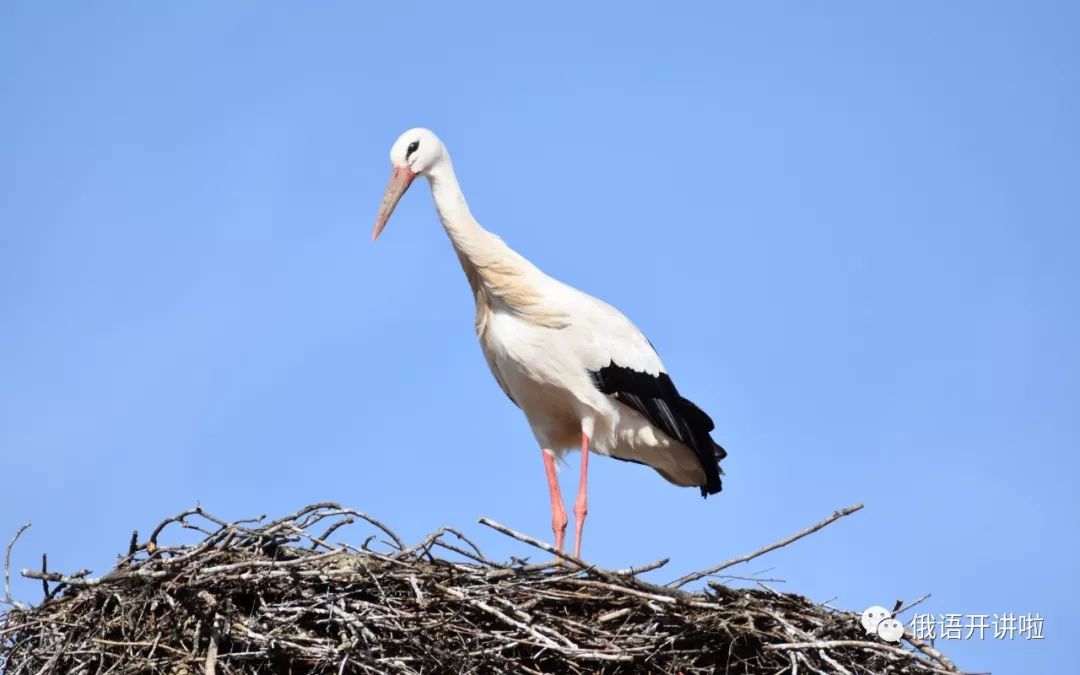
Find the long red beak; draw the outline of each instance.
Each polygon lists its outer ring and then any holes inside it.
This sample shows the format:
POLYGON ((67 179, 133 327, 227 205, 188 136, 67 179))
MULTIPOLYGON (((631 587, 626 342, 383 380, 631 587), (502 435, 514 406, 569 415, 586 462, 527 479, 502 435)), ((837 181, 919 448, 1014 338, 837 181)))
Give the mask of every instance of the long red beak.
POLYGON ((373 241, 378 238, 398 203, 417 175, 406 168, 395 166, 383 197, 379 212, 377 216, 372 234, 373 241))

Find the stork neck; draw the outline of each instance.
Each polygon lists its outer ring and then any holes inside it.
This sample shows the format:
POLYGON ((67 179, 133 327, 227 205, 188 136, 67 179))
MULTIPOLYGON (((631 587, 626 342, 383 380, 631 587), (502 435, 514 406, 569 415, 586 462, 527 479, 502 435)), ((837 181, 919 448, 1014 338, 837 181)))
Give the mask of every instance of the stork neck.
POLYGON ((487 231, 473 218, 448 158, 430 171, 428 176, 439 217, 452 242, 474 294, 477 306, 477 333, 483 335, 488 314, 500 307, 504 307, 530 322, 552 328, 561 328, 568 325, 568 318, 561 312, 546 306, 538 284, 543 281, 544 275, 530 263, 511 249, 497 236, 487 231))
POLYGON ((461 189, 449 159, 447 159, 429 173, 429 181, 438 215, 456 250, 470 258, 476 253, 477 247, 492 246, 492 240, 498 240, 481 226, 472 215, 461 189))

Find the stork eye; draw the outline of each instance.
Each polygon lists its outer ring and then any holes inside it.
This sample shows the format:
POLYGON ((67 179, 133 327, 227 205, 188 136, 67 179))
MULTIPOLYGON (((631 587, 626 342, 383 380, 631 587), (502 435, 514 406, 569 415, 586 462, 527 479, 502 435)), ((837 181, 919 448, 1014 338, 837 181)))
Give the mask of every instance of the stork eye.
POLYGON ((418 150, 419 145, 419 141, 414 141, 408 146, 407 150, 406 159, 408 159, 414 152, 418 150))

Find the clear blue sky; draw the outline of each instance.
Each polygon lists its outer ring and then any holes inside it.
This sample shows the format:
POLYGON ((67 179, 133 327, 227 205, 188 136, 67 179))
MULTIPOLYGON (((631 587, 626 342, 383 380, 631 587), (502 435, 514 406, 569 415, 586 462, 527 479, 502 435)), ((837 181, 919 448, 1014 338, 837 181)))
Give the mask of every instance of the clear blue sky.
MULTIPOLYGON (((106 570, 131 533, 198 501, 225 517, 283 513, 312 500, 338 500, 386 519, 411 540, 444 524, 462 527, 499 557, 530 552, 473 524, 480 514, 547 538, 549 517, 542 463, 526 423, 494 384, 473 337, 471 296, 422 183, 413 186, 378 245, 368 241, 395 137, 410 126, 430 126, 447 142, 476 217, 546 271, 622 308, 655 343, 681 390, 712 414, 729 455, 723 495, 703 501, 637 465, 593 461, 586 556, 611 567, 673 556, 660 580, 755 549, 856 501, 866 510, 760 562, 792 590, 854 610, 933 592, 927 611, 962 613, 1040 612, 1046 640, 938 642, 967 669, 1011 673, 1061 672, 1080 627, 1076 578, 1080 405, 1080 71, 1079 12, 1071 3, 756 3, 728 5, 493 3, 467 6, 328 2, 287 8, 266 3, 3 3, 0 13, 0 537, 32 519, 14 565, 33 566, 45 550, 56 568, 106 570)), ((37 586, 19 582, 18 594, 34 600, 37 586)))

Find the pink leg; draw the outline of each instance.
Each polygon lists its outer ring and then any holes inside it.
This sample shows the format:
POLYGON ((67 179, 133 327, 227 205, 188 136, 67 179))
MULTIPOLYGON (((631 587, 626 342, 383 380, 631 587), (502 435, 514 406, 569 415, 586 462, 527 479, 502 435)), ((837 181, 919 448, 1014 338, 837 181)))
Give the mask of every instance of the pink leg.
POLYGON ((574 556, 580 558, 581 544, 584 523, 588 511, 587 504, 587 478, 589 451, 589 438, 584 432, 582 435, 581 466, 579 487, 574 507, 575 521, 575 541, 574 556))
POLYGON ((551 502, 552 520, 552 529, 555 536, 555 547, 562 551, 568 518, 564 508, 556 471, 553 454, 547 450, 541 450, 545 466, 551 502))

